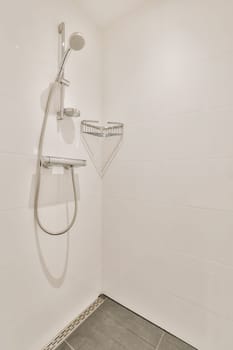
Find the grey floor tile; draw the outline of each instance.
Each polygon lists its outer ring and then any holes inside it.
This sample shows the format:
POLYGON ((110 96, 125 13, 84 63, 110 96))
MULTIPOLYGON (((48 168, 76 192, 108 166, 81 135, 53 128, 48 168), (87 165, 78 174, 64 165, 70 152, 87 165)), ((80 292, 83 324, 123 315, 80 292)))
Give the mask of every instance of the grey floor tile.
POLYGON ((118 342, 102 333, 98 329, 92 328, 85 329, 85 327, 84 327, 78 332, 76 331, 68 340, 69 344, 76 350, 125 350, 125 348, 121 346, 118 342))
POLYGON ((165 334, 165 335, 163 338, 158 350, 196 350, 196 349, 189 345, 183 342, 179 339, 169 334, 165 334))
POLYGON ((156 347, 163 333, 162 330, 146 320, 125 308, 116 303, 111 300, 107 300, 103 305, 101 311, 108 315, 118 322, 124 327, 134 333, 141 338, 152 345, 156 347))
MULTIPOLYGON (((107 299, 104 304, 85 321, 67 340, 74 350, 156 350, 197 350, 180 340, 166 333, 164 336, 164 331, 111 300, 107 299), (159 349, 156 348, 159 344, 159 349)), ((71 350, 66 348, 60 348, 57 350, 71 350)))
POLYGON ((140 337, 129 329, 125 328, 117 319, 117 321, 102 308, 101 308, 96 312, 84 323, 68 338, 68 342, 76 349, 85 349, 85 345, 91 346, 90 343, 95 344, 96 349, 108 350, 110 349, 119 350, 123 349, 132 350, 154 350, 154 346, 145 341, 140 337))

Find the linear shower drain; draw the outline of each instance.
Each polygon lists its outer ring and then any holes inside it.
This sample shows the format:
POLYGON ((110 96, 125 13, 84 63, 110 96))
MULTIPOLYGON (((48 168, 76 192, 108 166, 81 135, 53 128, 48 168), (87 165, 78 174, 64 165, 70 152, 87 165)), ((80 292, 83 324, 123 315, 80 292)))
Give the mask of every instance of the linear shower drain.
POLYGON ((45 346, 42 350, 54 350, 71 335, 72 332, 77 328, 94 312, 103 304, 106 299, 105 295, 101 295, 82 313, 70 323, 60 332, 58 334, 49 344, 45 346))

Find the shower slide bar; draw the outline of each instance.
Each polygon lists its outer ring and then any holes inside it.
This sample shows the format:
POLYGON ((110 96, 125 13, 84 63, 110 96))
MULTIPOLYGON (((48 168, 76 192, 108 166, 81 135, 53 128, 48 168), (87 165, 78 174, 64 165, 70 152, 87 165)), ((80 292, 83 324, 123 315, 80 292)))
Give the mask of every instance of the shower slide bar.
POLYGON ((47 156, 43 156, 41 159, 41 165, 44 167, 49 169, 53 167, 65 167, 63 168, 68 169, 71 167, 83 167, 87 165, 87 161, 82 159, 76 159, 66 158, 47 156))
POLYGON ((82 49, 85 45, 85 41, 81 33, 77 32, 73 33, 70 37, 69 42, 69 46, 67 50, 65 48, 65 23, 63 22, 58 25, 59 43, 59 51, 60 57, 59 68, 56 80, 60 85, 60 106, 59 111, 57 114, 57 119, 62 120, 66 117, 80 117, 80 111, 76 108, 64 108, 65 100, 65 87, 68 87, 71 83, 64 77, 65 73, 65 64, 72 50, 78 51, 82 49))

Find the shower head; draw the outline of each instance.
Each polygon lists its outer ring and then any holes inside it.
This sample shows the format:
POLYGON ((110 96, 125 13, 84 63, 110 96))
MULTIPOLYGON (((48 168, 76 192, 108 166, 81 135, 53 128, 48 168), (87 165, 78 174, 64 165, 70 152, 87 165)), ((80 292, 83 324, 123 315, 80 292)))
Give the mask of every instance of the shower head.
POLYGON ((82 35, 82 34, 78 32, 74 32, 76 33, 71 34, 69 41, 70 48, 73 50, 78 51, 82 49, 85 45, 85 40, 82 35))
POLYGON ((59 70, 57 76, 56 81, 60 82, 62 77, 65 64, 70 54, 71 50, 78 51, 82 49, 85 45, 85 40, 81 33, 77 32, 73 32, 75 33, 72 33, 69 39, 69 46, 67 50, 65 51, 59 70))

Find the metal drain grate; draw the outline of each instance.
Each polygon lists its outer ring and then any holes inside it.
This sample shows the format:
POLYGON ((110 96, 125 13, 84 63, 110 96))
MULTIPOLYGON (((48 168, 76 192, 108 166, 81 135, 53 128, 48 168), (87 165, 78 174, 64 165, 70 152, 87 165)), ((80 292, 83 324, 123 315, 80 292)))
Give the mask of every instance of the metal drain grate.
POLYGON ((66 327, 46 346, 41 350, 54 350, 71 335, 72 332, 79 326, 96 310, 103 304, 106 299, 105 295, 101 295, 81 314, 76 318, 66 327))

